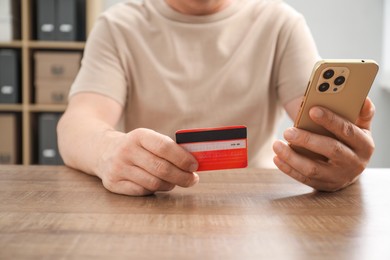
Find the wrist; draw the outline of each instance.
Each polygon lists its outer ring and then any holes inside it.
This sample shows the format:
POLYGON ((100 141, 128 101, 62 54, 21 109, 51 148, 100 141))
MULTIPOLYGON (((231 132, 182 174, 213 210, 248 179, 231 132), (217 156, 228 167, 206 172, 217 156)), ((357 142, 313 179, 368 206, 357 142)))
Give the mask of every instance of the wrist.
POLYGON ((98 133, 94 139, 96 140, 96 145, 95 149, 96 153, 93 157, 95 159, 91 162, 90 169, 92 169, 93 174, 97 176, 102 179, 104 173, 112 160, 115 158, 116 154, 115 150, 120 146, 121 140, 126 134, 111 128, 105 129, 98 133))

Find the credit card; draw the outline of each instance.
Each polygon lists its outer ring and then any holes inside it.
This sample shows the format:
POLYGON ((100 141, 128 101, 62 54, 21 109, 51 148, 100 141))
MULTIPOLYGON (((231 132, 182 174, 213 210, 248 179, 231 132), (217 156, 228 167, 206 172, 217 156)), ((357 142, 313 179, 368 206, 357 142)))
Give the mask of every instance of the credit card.
POLYGON ((248 166, 247 157, 247 130, 246 126, 238 125, 240 126, 230 126, 211 128, 205 128, 178 130, 176 133, 176 142, 186 150, 190 152, 197 160, 199 164, 198 171, 215 170, 240 168, 244 168, 248 166))

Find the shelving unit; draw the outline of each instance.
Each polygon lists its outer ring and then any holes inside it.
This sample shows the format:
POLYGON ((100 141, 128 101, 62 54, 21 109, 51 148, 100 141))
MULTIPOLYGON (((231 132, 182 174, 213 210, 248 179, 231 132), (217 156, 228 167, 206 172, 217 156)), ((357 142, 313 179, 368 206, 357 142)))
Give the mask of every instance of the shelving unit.
MULTIPOLYGON (((43 112, 63 112, 67 105, 52 105, 34 104, 33 99, 33 92, 34 88, 33 79, 33 52, 37 50, 61 50, 59 51, 76 50, 83 51, 85 45, 85 41, 79 42, 60 42, 38 41, 34 39, 34 33, 35 17, 33 12, 35 0, 13 0, 20 1, 20 14, 21 38, 8 42, 0 42, 0 48, 4 49, 8 48, 12 49, 16 49, 20 51, 21 65, 21 103, 17 104, 0 104, 0 113, 5 112, 14 112, 20 115, 22 131, 21 137, 21 163, 25 165, 36 164, 34 154, 36 150, 34 136, 36 121, 35 114, 43 112)), ((86 35, 88 35, 99 12, 101 4, 99 0, 86 0, 86 35)))

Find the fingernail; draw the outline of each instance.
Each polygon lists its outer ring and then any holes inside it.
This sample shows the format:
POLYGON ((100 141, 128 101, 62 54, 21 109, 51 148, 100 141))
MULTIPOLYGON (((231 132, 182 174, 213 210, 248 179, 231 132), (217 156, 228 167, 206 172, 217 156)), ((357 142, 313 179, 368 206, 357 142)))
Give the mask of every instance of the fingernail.
POLYGON ((194 185, 198 183, 199 181, 199 175, 196 173, 194 173, 195 181, 194 180, 194 185))
POLYGON ((191 187, 195 185, 199 182, 199 175, 198 175, 195 173, 192 174, 194 175, 191 182, 189 184, 184 187, 191 187))
POLYGON ((324 113, 324 111, 322 109, 315 107, 313 108, 312 108, 310 112, 313 117, 319 119, 323 117, 324 113))
POLYGON ((292 140, 296 138, 296 134, 297 134, 296 130, 294 128, 290 128, 288 129, 284 132, 284 136, 286 140, 292 140))
POLYGON ((190 170, 189 168, 190 172, 194 172, 197 171, 198 167, 198 164, 196 163, 192 164, 191 163, 190 170))

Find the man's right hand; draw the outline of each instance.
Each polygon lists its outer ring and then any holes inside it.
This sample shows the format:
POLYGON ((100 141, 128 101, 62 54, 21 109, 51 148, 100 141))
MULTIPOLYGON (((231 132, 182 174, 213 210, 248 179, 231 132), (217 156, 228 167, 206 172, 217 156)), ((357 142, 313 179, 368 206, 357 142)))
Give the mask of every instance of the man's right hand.
POLYGON ((197 162, 193 156, 182 148, 167 136, 158 133, 149 129, 140 128, 132 131, 126 134, 118 132, 107 132, 108 138, 115 140, 110 143, 98 161, 97 166, 96 173, 102 180, 104 187, 113 192, 122 194, 140 196, 152 194, 158 191, 167 191, 171 190, 177 185, 183 187, 189 187, 194 185, 199 181, 199 177, 195 172, 198 167, 197 162))
POLYGON ((66 165, 80 170, 86 173, 100 177, 105 187, 112 192, 122 194, 138 196, 152 194, 158 191, 165 191, 172 190, 175 186, 190 187, 198 182, 199 177, 195 172, 198 166, 196 159, 176 143, 169 137, 148 129, 136 129, 128 133, 116 131, 115 127, 121 118, 123 107, 113 99, 99 94, 86 92, 77 94, 71 97, 68 106, 57 127, 59 150, 66 165))

